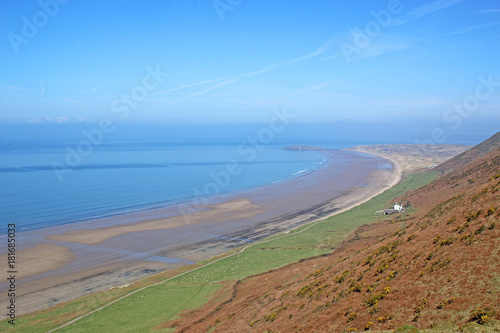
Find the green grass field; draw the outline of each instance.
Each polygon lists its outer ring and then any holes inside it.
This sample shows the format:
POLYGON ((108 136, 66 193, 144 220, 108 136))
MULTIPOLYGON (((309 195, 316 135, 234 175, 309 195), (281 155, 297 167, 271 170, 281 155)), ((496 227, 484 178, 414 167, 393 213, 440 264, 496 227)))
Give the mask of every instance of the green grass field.
MULTIPOLYGON (((62 329, 57 332, 143 332, 172 319, 173 316, 185 309, 195 308, 204 304, 212 293, 220 287, 220 284, 202 283, 187 284, 183 283, 173 283, 171 284, 162 284, 151 287, 124 299, 103 310, 83 319, 75 324, 62 329)), ((155 329, 156 332, 168 331, 168 329, 155 329)))
MULTIPOLYGON (((393 198, 402 194, 408 190, 422 186, 437 178, 438 172, 427 172, 408 176, 400 183, 365 203, 319 222, 305 225, 286 234, 276 235, 260 242, 249 245, 243 252, 231 251, 226 257, 204 261, 192 267, 202 267, 169 280, 164 283, 144 289, 72 324, 56 332, 169 332, 173 330, 157 327, 162 323, 174 319, 183 309, 192 309, 203 305, 217 289, 226 284, 224 281, 235 280, 276 268, 307 258, 329 252, 344 240, 346 236, 361 225, 377 222, 375 211, 388 207, 393 198)), ((0 332, 45 332, 93 310, 145 285, 165 279, 176 272, 169 271, 144 280, 127 288, 115 289, 87 296, 55 307, 50 309, 19 317, 14 327, 5 320, 0 323, 0 332)))

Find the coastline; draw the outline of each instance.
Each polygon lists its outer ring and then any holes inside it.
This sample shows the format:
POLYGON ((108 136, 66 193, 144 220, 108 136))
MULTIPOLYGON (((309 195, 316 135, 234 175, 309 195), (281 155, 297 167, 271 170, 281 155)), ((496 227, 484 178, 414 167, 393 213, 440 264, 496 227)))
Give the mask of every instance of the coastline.
POLYGON ((378 156, 390 161, 394 168, 396 173, 394 178, 389 183, 386 188, 381 188, 380 191, 374 193, 366 197, 361 200, 359 200, 351 205, 338 210, 318 220, 312 222, 317 222, 330 217, 341 213, 349 210, 368 201, 373 198, 382 193, 386 190, 396 185, 401 181, 405 171, 403 169, 398 161, 386 155, 379 154, 375 154, 367 151, 362 152, 371 155, 378 156))
MULTIPOLYGON (((138 218, 142 218, 141 213, 146 215, 150 218, 156 218, 163 217, 160 212, 166 208, 183 204, 188 204, 194 200, 194 196, 201 197, 201 200, 212 200, 217 198, 221 198, 249 190, 257 189, 281 182, 287 182, 296 178, 302 177, 320 170, 328 164, 329 160, 322 155, 317 154, 324 159, 314 166, 303 166, 308 168, 295 173, 284 173, 279 175, 275 178, 266 179, 267 183, 260 180, 256 183, 251 185, 247 184, 240 188, 233 188, 220 183, 226 180, 216 180, 213 175, 209 181, 203 182, 205 185, 211 182, 215 182, 218 187, 212 194, 213 188, 198 188, 198 184, 193 186, 189 193, 183 193, 175 198, 167 199, 163 198, 157 202, 157 198, 149 198, 149 202, 141 202, 134 204, 127 203, 126 206, 116 207, 111 205, 105 209, 97 211, 90 209, 88 214, 78 211, 76 216, 58 216, 54 217, 50 215, 44 216, 44 220, 34 223, 20 223, 17 232, 26 232, 40 230, 55 227, 60 227, 64 228, 68 225, 75 225, 79 223, 85 223, 99 220, 99 222, 115 219, 126 219, 126 222, 135 222, 138 218), (127 218, 132 216, 132 220, 127 218)), ((232 174, 229 183, 242 179, 241 171, 235 170, 236 174, 232 174)), ((7 221, 23 221, 22 217, 11 217, 4 220, 7 221)), ((233 167, 232 163, 225 163, 226 168, 221 167, 219 171, 225 172, 228 167, 233 167)), ((0 231, 0 235, 6 234, 5 227, 0 231)), ((241 166, 239 162, 235 161, 234 167, 241 166)), ((289 150, 285 147, 277 150, 289 150)), ((63 203, 57 207, 64 208, 63 203)), ((100 201, 97 204, 104 202, 100 201)))
MULTIPOLYGON (((317 221, 359 205, 397 183, 401 177, 401 168, 396 161, 371 154, 367 157, 359 153, 337 151, 338 154, 351 157, 350 170, 342 170, 342 165, 337 165, 333 158, 327 166, 312 173, 261 188, 244 191, 213 199, 202 209, 185 209, 185 216, 179 216, 179 207, 167 207, 159 212, 155 210, 101 220, 91 221, 60 227, 27 232, 26 238, 31 245, 49 244, 66 248, 73 257, 69 262, 67 255, 59 266, 40 272, 43 262, 39 262, 37 274, 23 276, 19 288, 24 305, 21 314, 39 310, 83 295, 129 283, 149 275, 212 257, 224 253, 233 248, 276 234, 288 231, 306 223, 317 221), (381 170, 375 166, 391 162, 392 170, 381 170)), ((20 249, 23 256, 36 252, 36 248, 20 249)), ((331 151, 322 151, 323 154, 336 155, 331 151)), ((30 266, 29 261, 21 264, 30 266)), ((51 257, 49 252, 44 257, 51 257)))

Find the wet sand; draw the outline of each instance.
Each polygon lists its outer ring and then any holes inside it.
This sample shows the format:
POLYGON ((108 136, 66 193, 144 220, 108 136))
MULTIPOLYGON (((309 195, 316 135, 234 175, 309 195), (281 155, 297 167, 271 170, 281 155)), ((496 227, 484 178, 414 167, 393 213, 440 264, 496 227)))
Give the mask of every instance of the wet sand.
MULTIPOLYGON (((365 201, 399 182, 402 170, 397 163, 378 156, 340 150, 317 152, 332 159, 327 166, 310 174, 284 182, 210 199, 206 202, 196 201, 146 211, 18 233, 18 315, 38 310, 97 291, 128 284, 145 276, 186 265, 221 254, 231 249, 296 227, 334 214, 365 201)), ((6 292, 8 283, 2 282, 0 286, 0 307, 7 303, 6 292)))
POLYGON ((19 271, 23 277, 28 277, 35 276, 41 273, 63 267, 70 263, 75 259, 70 249, 66 247, 59 245, 47 243, 42 243, 30 248, 22 250, 17 253, 18 258, 22 258, 23 264, 19 271), (44 258, 44 260, 40 260, 40 258, 44 258))
POLYGON ((178 216, 160 219, 153 219, 149 221, 133 224, 117 225, 103 228, 93 229, 84 229, 69 231, 63 234, 49 235, 46 239, 63 242, 71 242, 81 244, 95 244, 100 243, 110 238, 133 232, 143 231, 160 230, 180 227, 186 225, 202 223, 207 221, 237 219, 248 218, 260 213, 263 211, 261 206, 256 205, 247 199, 236 199, 214 205, 209 205, 206 210, 187 214, 182 216, 178 216))

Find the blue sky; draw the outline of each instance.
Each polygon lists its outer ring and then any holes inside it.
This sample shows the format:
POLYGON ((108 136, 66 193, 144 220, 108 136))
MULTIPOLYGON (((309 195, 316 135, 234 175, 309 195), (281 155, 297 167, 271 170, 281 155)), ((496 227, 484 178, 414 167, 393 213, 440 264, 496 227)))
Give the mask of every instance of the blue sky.
POLYGON ((296 116, 296 122, 399 122, 407 124, 424 124, 422 130, 428 132, 436 127, 465 131, 467 123, 500 123, 500 76, 500 1, 447 0, 425 1, 367 1, 228 0, 64 1, 48 0, 34 1, 0 0, 0 124, 95 122, 104 117, 117 117, 112 105, 134 90, 139 91, 149 69, 167 73, 130 111, 123 122, 187 123, 192 122, 266 122, 272 115, 272 109, 285 107, 296 116), (470 112, 459 113, 453 106, 473 101, 478 88, 482 97, 470 112), (478 87, 482 82, 479 78, 492 82, 489 87, 478 87), (45 12, 40 3, 47 4, 45 12))

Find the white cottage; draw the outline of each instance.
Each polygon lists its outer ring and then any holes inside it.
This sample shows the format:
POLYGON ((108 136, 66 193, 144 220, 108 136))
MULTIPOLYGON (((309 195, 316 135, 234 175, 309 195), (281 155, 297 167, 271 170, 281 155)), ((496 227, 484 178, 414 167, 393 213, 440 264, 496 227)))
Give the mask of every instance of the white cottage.
POLYGON ((403 209, 404 208, 403 205, 401 205, 396 202, 394 206, 394 210, 398 210, 396 211, 401 212, 403 209))

